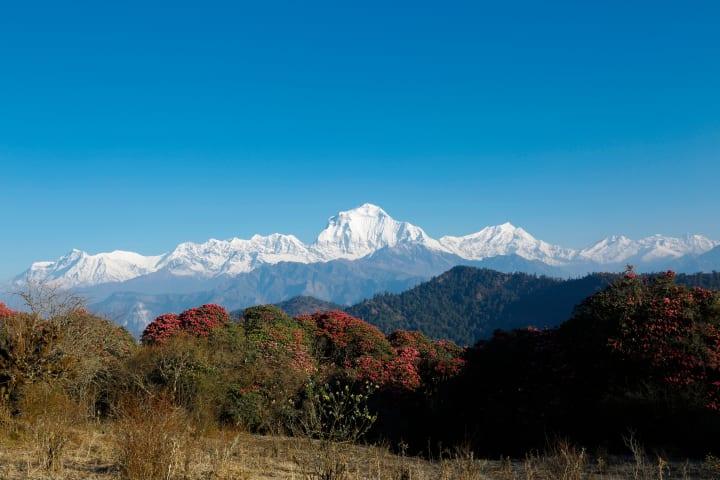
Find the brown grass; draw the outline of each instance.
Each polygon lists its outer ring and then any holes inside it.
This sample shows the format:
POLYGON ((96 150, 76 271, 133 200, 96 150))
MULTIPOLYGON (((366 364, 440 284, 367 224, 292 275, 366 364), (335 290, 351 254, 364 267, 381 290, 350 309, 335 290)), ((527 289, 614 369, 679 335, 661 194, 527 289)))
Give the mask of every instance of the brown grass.
POLYGON ((22 420, 11 419, 15 426, 0 433, 0 479, 110 480, 127 479, 200 480, 281 480, 521 480, 580 479, 605 480, 635 478, 670 479, 717 478, 718 460, 710 455, 705 462, 684 463, 650 460, 647 456, 641 461, 631 455, 599 459, 566 442, 558 442, 542 453, 531 454, 522 459, 477 459, 469 449, 454 449, 431 461, 390 452, 386 447, 352 445, 278 436, 258 436, 232 430, 200 431, 192 428, 186 414, 170 407, 149 414, 148 409, 157 408, 159 399, 143 405, 128 405, 114 423, 81 422, 62 425, 60 442, 55 425, 38 420, 31 425, 22 420))

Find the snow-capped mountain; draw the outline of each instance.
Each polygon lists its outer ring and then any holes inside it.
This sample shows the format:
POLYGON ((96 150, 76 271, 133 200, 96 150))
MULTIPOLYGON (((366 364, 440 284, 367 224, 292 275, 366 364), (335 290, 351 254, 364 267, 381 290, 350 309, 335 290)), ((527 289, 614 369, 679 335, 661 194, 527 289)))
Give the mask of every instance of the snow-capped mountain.
POLYGON ((293 235, 273 234, 268 236, 255 235, 248 240, 235 238, 226 241, 213 239, 201 244, 189 242, 180 244, 171 252, 163 256, 156 266, 156 270, 165 270, 175 275, 182 276, 192 276, 211 277, 219 275, 235 275, 253 270, 263 264, 275 264, 281 262, 311 263, 323 260, 293 235))
POLYGON ((432 250, 444 250, 438 241, 429 237, 421 228, 406 222, 400 222, 393 219, 380 207, 367 203, 355 209, 341 212, 329 219, 327 227, 320 233, 311 249, 326 260, 343 258, 348 259, 356 259, 361 258, 385 247, 392 247, 403 244, 415 244, 424 246, 432 250))
POLYGON ((28 280, 49 282, 64 287, 89 287, 126 282, 158 273, 157 278, 175 278, 212 279, 232 278, 255 270, 260 267, 282 263, 313 264, 342 260, 355 261, 388 249, 397 250, 393 258, 403 251, 418 258, 420 249, 432 256, 443 256, 442 264, 493 260, 493 265, 505 265, 514 268, 526 261, 556 269, 558 275, 576 274, 624 263, 655 265, 662 261, 672 261, 682 257, 699 255, 718 246, 719 242, 700 235, 689 235, 679 238, 656 235, 635 241, 624 236, 611 236, 583 250, 569 249, 537 239, 526 231, 509 223, 484 228, 476 233, 463 236, 444 236, 436 240, 419 227, 404 221, 397 221, 381 208, 370 203, 353 209, 341 212, 331 218, 313 243, 305 244, 295 236, 275 233, 267 236, 255 235, 249 239, 209 240, 203 243, 183 242, 171 251, 162 255, 146 256, 132 252, 116 251, 91 255, 76 249, 55 261, 37 262, 14 280, 18 285, 28 280))
POLYGON ((580 251, 579 257, 601 264, 608 264, 626 262, 650 262, 675 259, 688 255, 700 255, 718 246, 720 242, 713 240, 701 235, 686 235, 680 238, 664 236, 657 234, 637 240, 633 240, 621 235, 608 237, 587 248, 580 251))
POLYGON ((487 227, 476 233, 460 237, 446 236, 440 238, 439 243, 447 250, 465 259, 478 260, 499 256, 514 254, 529 260, 537 260, 550 265, 562 265, 573 259, 578 253, 571 249, 566 249, 537 239, 521 228, 515 226, 508 222, 501 225, 487 227))
POLYGON ((117 250, 112 252, 91 255, 83 251, 75 249, 66 255, 55 261, 34 262, 25 273, 17 277, 16 281, 54 281, 63 286, 86 286, 112 282, 123 282, 155 271, 157 264, 162 256, 144 256, 137 253, 117 250))

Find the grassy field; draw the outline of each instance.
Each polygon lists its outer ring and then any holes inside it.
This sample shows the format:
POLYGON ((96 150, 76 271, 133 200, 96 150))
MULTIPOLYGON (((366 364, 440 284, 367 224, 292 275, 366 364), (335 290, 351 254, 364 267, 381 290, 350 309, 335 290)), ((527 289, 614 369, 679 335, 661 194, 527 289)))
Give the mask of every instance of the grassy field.
POLYGON ((329 443, 306 439, 281 436, 262 436, 225 430, 200 433, 169 418, 161 417, 138 423, 111 422, 83 425, 61 425, 50 421, 37 424, 5 424, 0 445, 0 479, 91 479, 95 480, 124 479, 130 480, 191 479, 258 479, 348 480, 363 479, 392 480, 465 480, 496 479, 500 480, 579 479, 710 479, 720 477, 720 462, 712 458, 699 462, 668 462, 660 457, 646 454, 637 446, 628 457, 611 457, 586 454, 584 450, 559 443, 543 453, 531 454, 521 459, 478 459, 463 450, 446 451, 429 460, 396 454, 384 447, 329 443))

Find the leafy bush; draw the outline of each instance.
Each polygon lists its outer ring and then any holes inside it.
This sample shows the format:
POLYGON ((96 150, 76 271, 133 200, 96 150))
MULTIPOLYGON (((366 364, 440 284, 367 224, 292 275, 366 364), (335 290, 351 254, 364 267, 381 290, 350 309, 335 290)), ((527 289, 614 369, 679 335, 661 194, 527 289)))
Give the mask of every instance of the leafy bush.
POLYGON ((273 306, 258 306, 245 310, 243 318, 246 335, 264 361, 274 365, 279 368, 290 368, 297 372, 308 374, 314 373, 318 369, 312 353, 312 340, 305 326, 289 316, 280 309, 273 306))
MULTIPOLYGON (((162 343, 152 345, 140 350, 129 362, 129 370, 134 373, 140 384, 135 386, 135 396, 144 391, 152 391, 173 401, 175 405, 183 407, 190 411, 196 411, 205 408, 203 400, 207 400, 207 392, 214 390, 209 386, 220 381, 209 359, 209 351, 204 340, 198 339, 186 334, 181 334, 170 337, 162 343)), ((208 407, 212 408, 214 402, 210 401, 208 407)))
POLYGON ((677 285, 673 273, 640 277, 630 270, 613 284, 585 300, 576 310, 572 318, 556 329, 540 330, 532 328, 496 333, 491 340, 480 343, 466 353, 467 366, 442 394, 449 399, 448 414, 458 429, 454 435, 459 435, 463 425, 474 435, 492 438, 492 448, 540 447, 548 434, 569 435, 582 442, 604 442, 622 449, 621 436, 629 429, 636 430, 645 443, 686 449, 702 448, 720 426, 718 407, 720 383, 720 293, 677 285))
POLYGON ((368 406, 368 401, 375 388, 372 384, 368 383, 357 385, 342 384, 338 382, 332 384, 316 384, 310 381, 306 386, 296 431, 307 436, 333 442, 356 442, 368 432, 377 418, 370 410, 368 406))

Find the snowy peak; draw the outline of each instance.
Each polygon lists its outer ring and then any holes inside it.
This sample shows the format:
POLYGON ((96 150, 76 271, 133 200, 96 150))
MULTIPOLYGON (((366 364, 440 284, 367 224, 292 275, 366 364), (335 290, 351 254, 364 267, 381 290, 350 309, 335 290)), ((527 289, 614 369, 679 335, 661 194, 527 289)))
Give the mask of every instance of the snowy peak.
POLYGON ((321 256, 327 259, 341 258, 352 259, 360 258, 370 254, 382 248, 396 246, 400 244, 419 244, 438 251, 442 249, 438 242, 427 235, 421 228, 406 222, 400 222, 393 219, 381 208, 375 205, 367 203, 357 208, 341 212, 329 219, 327 226, 319 235, 312 247, 321 256))
POLYGON ((537 239, 521 228, 515 226, 507 222, 501 225, 485 227, 478 232, 461 237, 445 236, 439 239, 440 244, 448 250, 463 258, 474 260, 480 260, 494 256, 514 254, 529 260, 537 260, 552 265, 558 265, 572 259, 577 254, 574 250, 562 248, 537 239))
POLYGON ((171 252, 165 256, 158 266, 158 270, 166 270, 174 275, 183 276, 194 276, 210 277, 223 274, 228 275, 234 275, 250 271, 262 264, 274 264, 284 261, 291 262, 308 263, 318 260, 298 238, 292 235, 273 234, 268 236, 255 235, 249 240, 234 238, 227 240, 221 240, 211 239, 204 243, 185 242, 179 245, 171 252))
POLYGON ((73 249, 72 251, 55 261, 33 263, 27 271, 16 278, 14 282, 35 281, 45 281, 64 286, 87 286, 110 282, 121 282, 153 272, 161 256, 144 256, 137 253, 117 250, 110 252, 91 255, 81 250, 73 249))
POLYGON ((657 234, 637 240, 633 240, 623 235, 614 235, 601 240, 580 252, 580 257, 597 263, 606 264, 635 261, 650 262, 665 259, 679 258, 686 255, 699 255, 708 251, 720 244, 720 242, 708 238, 702 235, 686 235, 682 237, 670 237, 657 234))
POLYGON ((625 236, 621 235, 614 235, 601 240, 589 247, 581 250, 580 255, 581 258, 599 263, 618 263, 636 255, 639 250, 639 246, 636 242, 625 236))

